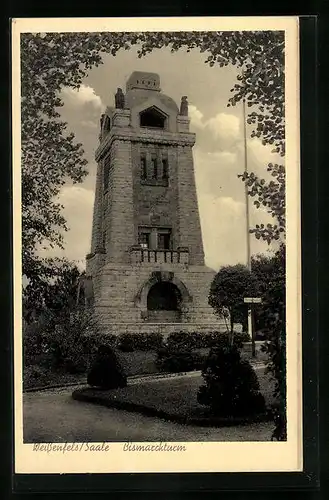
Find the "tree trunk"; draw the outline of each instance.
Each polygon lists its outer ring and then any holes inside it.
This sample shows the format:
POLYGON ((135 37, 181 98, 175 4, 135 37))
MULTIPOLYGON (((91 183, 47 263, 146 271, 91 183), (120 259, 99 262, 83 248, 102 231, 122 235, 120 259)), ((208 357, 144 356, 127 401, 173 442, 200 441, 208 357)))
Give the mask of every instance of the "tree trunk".
POLYGON ((232 347, 234 340, 234 323, 232 314, 230 314, 230 336, 229 343, 232 347))

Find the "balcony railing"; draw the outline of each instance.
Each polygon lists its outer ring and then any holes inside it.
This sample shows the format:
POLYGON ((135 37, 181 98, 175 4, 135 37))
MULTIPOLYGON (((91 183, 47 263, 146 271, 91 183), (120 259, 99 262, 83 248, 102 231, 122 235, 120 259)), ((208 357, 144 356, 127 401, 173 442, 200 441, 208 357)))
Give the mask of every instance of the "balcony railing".
POLYGON ((189 253, 188 248, 179 248, 176 250, 169 250, 149 249, 143 248, 139 246, 135 246, 130 249, 131 261, 132 264, 151 264, 149 263, 158 264, 188 264, 189 258, 189 253))

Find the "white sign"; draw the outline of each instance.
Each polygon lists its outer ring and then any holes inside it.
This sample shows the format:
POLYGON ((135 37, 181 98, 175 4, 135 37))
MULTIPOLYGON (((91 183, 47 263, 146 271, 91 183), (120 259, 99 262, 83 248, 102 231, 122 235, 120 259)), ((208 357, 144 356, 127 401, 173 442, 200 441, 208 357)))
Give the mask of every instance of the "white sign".
POLYGON ((258 297, 259 298, 255 297, 257 298, 244 298, 244 302, 247 303, 261 303, 262 301, 262 299, 258 297))

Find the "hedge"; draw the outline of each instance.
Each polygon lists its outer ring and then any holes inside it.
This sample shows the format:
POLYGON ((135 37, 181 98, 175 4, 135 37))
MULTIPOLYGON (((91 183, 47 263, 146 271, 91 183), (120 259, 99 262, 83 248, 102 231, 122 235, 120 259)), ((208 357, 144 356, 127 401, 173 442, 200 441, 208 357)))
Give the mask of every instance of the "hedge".
MULTIPOLYGON (((157 351, 165 345, 172 346, 183 346, 189 349, 195 349, 210 348, 216 346, 219 341, 227 337, 226 333, 215 331, 210 333, 192 332, 177 331, 169 334, 165 341, 163 335, 159 333, 125 333, 118 336, 110 335, 116 339, 115 343, 118 349, 124 352, 132 352, 136 350, 145 351, 157 351)), ((234 342, 238 347, 242 347, 243 342, 246 342, 250 340, 248 334, 235 332, 234 335, 234 342)))
POLYGON ((146 351, 155 351, 159 349, 163 344, 163 335, 159 333, 125 333, 118 336, 117 345, 118 349, 124 352, 131 352, 135 350, 146 351))

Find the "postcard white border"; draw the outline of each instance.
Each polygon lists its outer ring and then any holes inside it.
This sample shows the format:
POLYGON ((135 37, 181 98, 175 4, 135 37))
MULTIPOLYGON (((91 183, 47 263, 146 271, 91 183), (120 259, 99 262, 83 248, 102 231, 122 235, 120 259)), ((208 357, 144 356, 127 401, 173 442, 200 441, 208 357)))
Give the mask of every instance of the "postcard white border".
POLYGON ((300 223, 299 118, 299 34, 297 17, 179 17, 175 18, 66 18, 13 19, 12 24, 12 73, 13 79, 12 96, 13 152, 13 205, 14 291, 15 427, 15 473, 94 473, 123 472, 278 472, 302 470, 302 380, 301 357, 301 279, 300 256, 301 252, 300 223), (286 39, 285 53, 286 85, 286 123, 287 207, 286 211, 287 225, 287 396, 288 442, 187 442, 185 452, 123 452, 123 443, 110 443, 110 450, 103 452, 78 451, 66 452, 34 452, 32 444, 23 444, 22 411, 22 359, 21 250, 20 120, 20 33, 26 32, 153 31, 218 31, 222 30, 284 30, 286 39))

